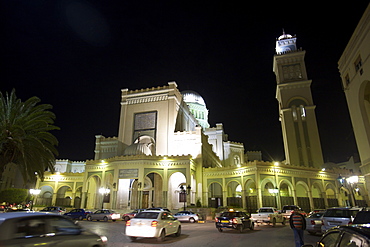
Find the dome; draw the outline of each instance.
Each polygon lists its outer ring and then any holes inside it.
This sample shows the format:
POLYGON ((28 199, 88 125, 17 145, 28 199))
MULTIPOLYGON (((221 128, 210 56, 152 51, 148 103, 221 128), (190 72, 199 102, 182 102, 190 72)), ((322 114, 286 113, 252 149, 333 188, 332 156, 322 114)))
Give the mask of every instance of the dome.
POLYGON ((283 33, 283 35, 281 35, 278 39, 278 40, 289 39, 294 37, 292 35, 283 33))
POLYGON ((193 91, 189 90, 185 90, 187 91, 180 92, 182 93, 184 102, 189 103, 197 103, 201 105, 206 106, 204 99, 197 93, 193 91))

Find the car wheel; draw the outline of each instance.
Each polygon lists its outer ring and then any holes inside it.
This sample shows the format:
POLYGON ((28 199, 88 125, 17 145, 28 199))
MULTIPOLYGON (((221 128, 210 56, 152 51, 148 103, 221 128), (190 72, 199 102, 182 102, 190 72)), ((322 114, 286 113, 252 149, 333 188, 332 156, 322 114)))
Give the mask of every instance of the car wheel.
POLYGON ((287 218, 283 217, 282 225, 285 225, 286 223, 286 219, 287 218))
POLYGON ((133 237, 131 236, 129 237, 131 241, 134 241, 138 238, 137 237, 133 237))
POLYGON ((88 221, 92 221, 92 217, 90 216, 88 216, 87 219, 88 221))
POLYGON ((195 223, 195 219, 193 218, 189 218, 189 222, 191 223, 195 223))
POLYGON ((217 228, 219 232, 223 232, 222 228, 217 228))
POLYGON ((241 223, 240 225, 238 225, 237 229, 241 234, 243 231, 243 226, 241 223))
POLYGON ((157 239, 158 242, 163 242, 165 238, 165 229, 163 229, 160 234, 160 235, 157 239))
POLYGON ((103 218, 104 222, 107 222, 108 220, 108 218, 106 216, 103 218))
POLYGON ((254 222, 251 222, 249 229, 252 230, 254 230, 254 222))
POLYGON ((272 226, 275 227, 276 225, 276 218, 273 218, 272 226))
POLYGON ((124 221, 126 221, 130 220, 130 217, 126 216, 124 216, 124 221))
POLYGON ((181 226, 179 226, 177 232, 175 234, 176 237, 180 237, 181 233, 181 226))
POLYGON ((117 220, 112 220, 114 222, 117 220))

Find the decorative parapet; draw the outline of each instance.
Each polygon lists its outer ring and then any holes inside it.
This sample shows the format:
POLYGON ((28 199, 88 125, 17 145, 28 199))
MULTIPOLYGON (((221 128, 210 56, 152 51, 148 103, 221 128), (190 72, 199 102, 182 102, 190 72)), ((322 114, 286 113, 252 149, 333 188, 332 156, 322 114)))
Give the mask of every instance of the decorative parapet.
POLYGON ((319 169, 315 168, 307 167, 299 167, 282 164, 278 166, 274 166, 273 162, 255 161, 250 161, 252 162, 244 163, 243 167, 237 168, 218 167, 212 168, 204 168, 203 173, 205 177, 234 176, 238 176, 255 174, 256 172, 262 174, 273 174, 275 173, 279 176, 284 176, 305 177, 323 179, 329 179, 333 180, 337 179, 338 175, 337 171, 339 170, 342 171, 346 169, 329 170, 323 171, 319 169))
POLYGON ((82 181, 84 176, 84 173, 59 173, 61 174, 46 172, 44 174, 44 182, 47 181, 82 181))
MULTIPOLYGON (((168 155, 170 156, 164 155, 155 155, 153 156, 141 154, 139 155, 132 155, 116 156, 111 158, 105 159, 104 158, 104 163, 110 163, 118 161, 140 160, 160 160, 164 161, 165 160, 169 161, 174 160, 179 160, 179 159, 183 160, 192 159, 192 157, 190 154, 186 155, 168 155)), ((89 165, 102 164, 101 160, 87 160, 85 165, 89 165)))
MULTIPOLYGON (((121 104, 135 104, 155 102, 160 101, 164 101, 169 99, 176 95, 175 99, 179 98, 178 102, 181 97, 181 94, 177 88, 177 86, 176 82, 168 82, 168 86, 161 86, 149 88, 142 89, 130 90, 126 88, 121 90, 121 104)), ((179 102, 176 103, 179 104, 179 102)))

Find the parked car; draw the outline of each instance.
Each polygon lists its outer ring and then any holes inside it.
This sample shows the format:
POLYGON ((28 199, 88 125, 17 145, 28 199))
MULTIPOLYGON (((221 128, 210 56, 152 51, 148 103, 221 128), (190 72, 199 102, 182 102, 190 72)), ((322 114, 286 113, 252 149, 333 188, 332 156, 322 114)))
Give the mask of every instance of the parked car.
POLYGON ((87 211, 84 209, 79 208, 77 209, 73 209, 70 211, 66 213, 64 213, 64 215, 69 217, 73 219, 76 219, 81 220, 86 219, 87 215, 92 213, 91 211, 87 211))
POLYGON ((65 213, 66 210, 64 208, 55 206, 48 206, 50 207, 46 207, 39 211, 42 212, 49 212, 54 213, 61 214, 65 213))
POLYGON ((135 215, 136 217, 136 214, 141 212, 145 210, 146 209, 138 209, 134 210, 132 212, 123 214, 122 217, 123 220, 127 221, 134 217, 135 215))
POLYGON ((360 210, 359 208, 339 207, 335 207, 326 210, 322 217, 322 223, 323 221, 321 228, 323 234, 326 230, 327 230, 335 226, 344 225, 346 225, 352 223, 356 215, 360 210))
POLYGON ((119 213, 116 213, 112 210, 105 209, 101 209, 87 215, 86 218, 89 221, 95 220, 99 221, 102 220, 106 222, 109 220, 111 220, 114 222, 118 219, 122 218, 121 217, 119 213))
POLYGON ((103 247, 107 245, 107 238, 104 236, 100 236, 85 229, 71 220, 64 216, 55 214, 48 214, 36 212, 10 212, 1 215, 0 220, 0 246, 8 247, 23 246, 77 246, 103 247))
POLYGON ((306 230, 307 230, 309 234, 313 235, 317 234, 321 234, 322 218, 323 215, 325 211, 320 211, 322 212, 318 212, 310 214, 311 215, 306 218, 306 230))
POLYGON ((174 214, 174 217, 178 219, 179 221, 184 222, 182 221, 187 222, 194 223, 198 221, 199 219, 199 215, 191 211, 179 211, 178 213, 174 214))
POLYGON ((147 210, 137 214, 135 217, 126 222, 126 235, 132 240, 130 241, 135 241, 138 237, 145 238, 157 238, 158 241, 164 241, 166 235, 167 236, 173 234, 178 237, 181 235, 181 223, 170 213, 166 211, 153 210, 151 211, 147 210))
MULTIPOLYGON (((334 227, 329 230, 324 234, 320 240, 315 246, 318 247, 326 246, 331 247, 340 247, 344 246, 357 247, 366 247, 370 246, 370 224, 360 224, 358 225, 347 225, 334 227)), ((310 244, 306 244, 301 247, 315 247, 310 244)))
POLYGON ((245 212, 237 211, 227 211, 222 213, 221 214, 221 215, 217 217, 216 216, 216 220, 215 225, 219 232, 222 232, 224 227, 225 228, 235 229, 237 230, 241 233, 244 229, 249 228, 250 230, 254 230, 254 223, 252 219, 245 212))
POLYGON ((272 224, 272 226, 276 226, 276 223, 280 223, 283 225, 287 224, 286 223, 286 219, 276 208, 272 207, 261 207, 263 208, 259 208, 256 214, 251 214, 251 217, 254 222, 258 224, 259 223, 263 223, 272 224))
POLYGON ((355 224, 370 224, 370 211, 359 211, 356 215, 352 223, 355 224))
POLYGON ((154 210, 163 211, 171 212, 168 208, 160 207, 154 207, 145 209, 146 211, 150 211, 154 210))
POLYGON ((293 205, 284 205, 282 208, 281 212, 284 217, 288 219, 290 218, 290 216, 292 213, 297 211, 305 217, 307 216, 307 213, 302 210, 299 206, 293 205))

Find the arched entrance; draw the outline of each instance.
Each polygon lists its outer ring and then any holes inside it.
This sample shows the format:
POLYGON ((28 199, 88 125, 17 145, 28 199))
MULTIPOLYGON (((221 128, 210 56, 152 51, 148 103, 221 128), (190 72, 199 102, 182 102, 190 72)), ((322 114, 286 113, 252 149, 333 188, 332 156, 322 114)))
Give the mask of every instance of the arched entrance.
POLYGON ((237 207, 241 208, 242 206, 242 197, 241 199, 242 193, 242 187, 239 183, 235 181, 232 181, 227 184, 227 205, 233 207, 237 207))
POLYGON ((69 207, 71 206, 72 196, 72 189, 68 186, 63 186, 59 188, 57 192, 55 204, 56 206, 69 207))
POLYGON ((99 198, 99 189, 101 186, 101 180, 99 176, 94 175, 90 177, 89 177, 87 181, 87 187, 86 200, 85 207, 89 209, 96 209, 101 208, 103 197, 99 198))
POLYGON ((34 204, 34 206, 51 206, 52 204, 53 189, 51 186, 45 185, 47 186, 43 186, 40 188, 41 190, 40 194, 38 195, 34 204))
POLYGON ((181 191, 180 187, 182 184, 185 188, 187 187, 186 182, 186 178, 183 173, 179 172, 176 172, 170 175, 168 182, 168 200, 169 204, 168 207, 172 209, 180 209, 184 207, 184 202, 180 202, 180 193, 181 191))
POLYGON ((255 182, 251 179, 250 179, 245 182, 245 187, 246 205, 246 209, 249 214, 254 213, 258 210, 257 195, 257 191, 255 182))
POLYGON ((308 192, 308 187, 306 183, 302 182, 298 182, 296 186, 297 204, 298 204, 297 206, 301 207, 303 211, 308 212, 310 212, 311 211, 310 200, 308 192))
POLYGON ((209 185, 208 190, 208 206, 211 207, 217 208, 224 205, 223 204, 222 187, 219 183, 215 182, 213 182, 209 185))

